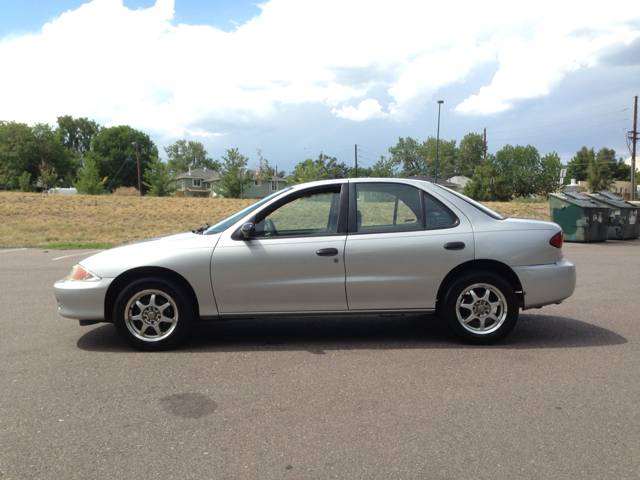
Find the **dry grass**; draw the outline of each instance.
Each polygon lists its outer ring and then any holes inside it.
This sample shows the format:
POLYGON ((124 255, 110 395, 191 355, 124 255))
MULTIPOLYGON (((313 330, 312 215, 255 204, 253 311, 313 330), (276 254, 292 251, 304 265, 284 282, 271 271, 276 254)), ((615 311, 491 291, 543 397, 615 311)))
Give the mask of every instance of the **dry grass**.
POLYGON ((530 203, 513 201, 511 202, 482 202, 487 206, 505 216, 512 217, 528 218, 544 220, 550 220, 550 205, 548 201, 544 202, 534 202, 530 203))
POLYGON ((61 243, 96 243, 117 245, 140 239, 188 231, 207 223, 213 224, 255 201, 252 200, 163 197, 165 198, 122 196, 54 195, 7 192, 0 192, 0 247, 35 247, 61 243))
MULTIPOLYGON (((140 239, 188 231, 207 223, 213 224, 255 201, 253 200, 168 197, 164 198, 124 196, 52 195, 8 192, 0 192, 0 247, 41 247, 54 244, 68 243, 81 244, 110 244, 117 245, 140 239)), ((539 203, 493 202, 486 205, 505 215, 549 220, 549 203, 539 203)))
POLYGON ((137 188, 133 187, 119 187, 113 191, 112 195, 117 196, 140 196, 139 191, 137 188))

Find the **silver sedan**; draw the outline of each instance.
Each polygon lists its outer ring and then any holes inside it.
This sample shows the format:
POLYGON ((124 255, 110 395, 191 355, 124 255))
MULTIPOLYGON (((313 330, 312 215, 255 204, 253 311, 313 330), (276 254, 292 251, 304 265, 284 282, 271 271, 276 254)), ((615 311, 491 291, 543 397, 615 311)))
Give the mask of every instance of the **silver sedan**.
POLYGON ((544 221, 504 217, 482 205, 448 189, 421 180, 372 178, 324 181, 297 185, 278 192, 205 229, 128 244, 93 255, 74 267, 69 276, 53 285, 61 316, 78 319, 82 325, 111 321, 124 341, 141 351, 173 348, 187 336, 194 322, 234 318, 318 315, 389 314, 439 314, 463 342, 486 345, 503 339, 515 327, 519 311, 559 303, 574 293, 576 279, 575 266, 562 254, 563 232, 557 224, 544 221))

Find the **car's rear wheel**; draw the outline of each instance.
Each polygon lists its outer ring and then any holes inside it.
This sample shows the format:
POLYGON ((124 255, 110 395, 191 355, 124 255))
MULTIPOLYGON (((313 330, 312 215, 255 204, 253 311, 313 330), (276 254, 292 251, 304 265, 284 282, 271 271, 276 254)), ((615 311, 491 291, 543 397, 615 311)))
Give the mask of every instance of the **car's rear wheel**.
POLYGON ((141 279, 130 284, 117 296, 114 312, 114 323, 117 331, 123 340, 136 349, 150 351, 164 350, 173 348, 188 335, 194 316, 193 307, 187 294, 177 285, 155 279, 141 279))
POLYGON ((465 276, 459 279, 451 286, 446 295, 442 312, 449 327, 464 343, 477 344, 490 344, 500 341, 512 331, 517 321, 519 313, 518 301, 514 289, 501 277, 489 272, 476 272, 465 276))

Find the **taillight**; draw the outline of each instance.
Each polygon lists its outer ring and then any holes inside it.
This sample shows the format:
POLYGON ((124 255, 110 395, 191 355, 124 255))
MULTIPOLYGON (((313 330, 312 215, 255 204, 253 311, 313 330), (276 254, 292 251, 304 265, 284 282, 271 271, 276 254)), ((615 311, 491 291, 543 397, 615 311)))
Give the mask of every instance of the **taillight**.
POLYGON ((563 232, 561 231, 552 237, 549 242, 551 246, 558 248, 561 248, 563 244, 563 232))

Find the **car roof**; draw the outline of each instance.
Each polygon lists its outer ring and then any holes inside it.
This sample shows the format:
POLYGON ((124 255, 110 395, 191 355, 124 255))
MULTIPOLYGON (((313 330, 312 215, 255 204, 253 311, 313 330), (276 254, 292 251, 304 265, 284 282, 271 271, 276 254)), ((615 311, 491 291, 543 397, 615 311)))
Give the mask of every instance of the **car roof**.
POLYGON ((379 182, 392 183, 409 184, 418 187, 423 187, 427 185, 431 185, 431 182, 406 178, 396 178, 374 177, 364 177, 360 178, 347 178, 324 180, 309 182, 293 185, 291 187, 296 190, 309 187, 340 184, 345 183, 381 183, 379 182))

